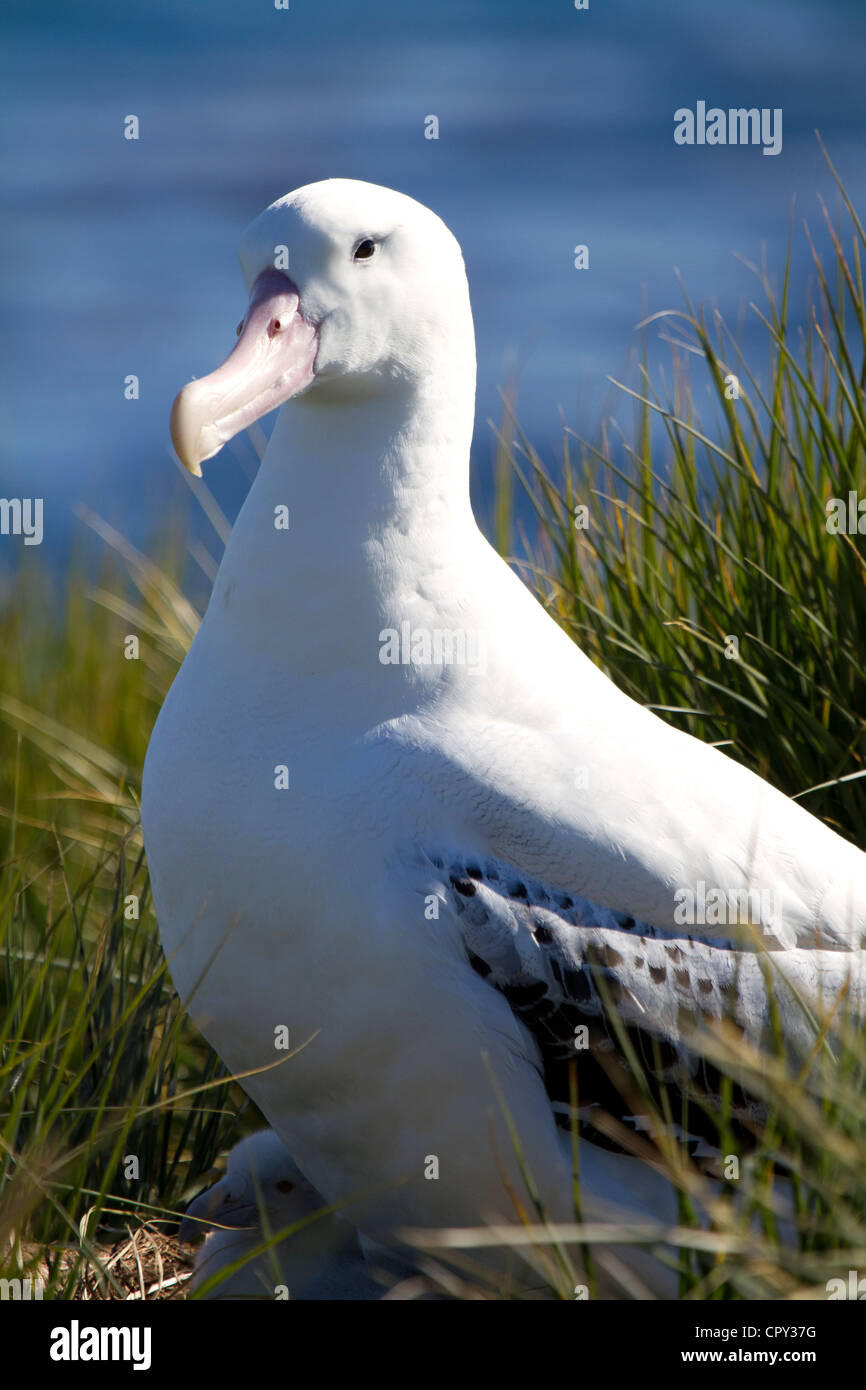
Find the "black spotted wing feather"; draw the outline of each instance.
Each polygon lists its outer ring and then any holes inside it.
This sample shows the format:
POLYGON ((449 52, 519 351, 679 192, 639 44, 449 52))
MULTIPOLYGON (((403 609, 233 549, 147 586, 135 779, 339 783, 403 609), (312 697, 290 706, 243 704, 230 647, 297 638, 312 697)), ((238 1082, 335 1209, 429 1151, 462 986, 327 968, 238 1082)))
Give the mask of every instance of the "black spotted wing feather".
MULTIPOLYGON (((864 957, 862 952, 749 949, 729 939, 695 938, 679 930, 664 932, 522 876, 504 864, 489 860, 464 860, 441 853, 429 857, 442 883, 438 890, 458 920, 469 963, 490 986, 502 993, 536 1040, 542 1058, 546 1085, 559 1123, 571 1124, 570 1097, 575 1061, 579 1100, 578 1121, 588 1137, 610 1144, 597 1129, 598 1110, 640 1129, 646 1088, 657 1102, 665 1089, 674 1114, 681 1116, 687 1102, 687 1125, 682 1134, 699 1144, 716 1141, 721 1075, 703 1054, 701 1040, 709 1031, 734 1028, 754 1047, 766 1046, 782 1024, 784 1046, 793 1065, 801 1063, 815 1043, 817 1014, 845 999, 864 1017, 864 957)), ((759 1102, 734 1081, 729 1122, 751 1125, 762 1116, 759 1102)))

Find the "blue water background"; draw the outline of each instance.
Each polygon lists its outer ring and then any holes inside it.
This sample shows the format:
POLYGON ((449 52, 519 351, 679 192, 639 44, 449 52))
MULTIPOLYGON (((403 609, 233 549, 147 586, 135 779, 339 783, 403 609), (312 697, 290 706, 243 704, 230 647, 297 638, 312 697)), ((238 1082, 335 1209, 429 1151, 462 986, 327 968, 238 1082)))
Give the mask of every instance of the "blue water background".
MULTIPOLYGON (((442 0, 421 5, 388 0, 293 0, 287 13, 266 0, 141 0, 38 5, 12 1, 2 16, 0 176, 4 209, 0 266, 3 325, 0 371, 0 495, 44 497, 47 550, 59 556, 67 550, 80 500, 139 542, 151 537, 184 492, 167 450, 169 402, 188 377, 210 371, 230 348, 245 299, 234 251, 240 232, 264 205, 293 187, 328 176, 358 177, 396 187, 436 209, 464 246, 479 342, 479 382, 473 482, 477 511, 489 508, 493 438, 487 420, 500 415, 499 388, 518 375, 520 421, 542 454, 559 449, 560 411, 583 434, 595 436, 602 417, 620 407, 606 378, 627 372, 641 312, 681 306, 675 266, 696 300, 712 300, 736 324, 756 368, 766 363, 766 341, 744 308, 759 288, 733 252, 778 268, 783 260, 792 198, 826 251, 816 194, 837 201, 813 131, 818 127, 861 212, 866 206, 866 8, 859 0, 595 1, 582 13, 568 0, 442 0), (775 159, 754 148, 680 148, 673 142, 674 110, 702 99, 710 105, 783 108, 784 146, 775 159), (141 400, 124 401, 122 380, 130 372, 141 378, 141 400), (140 141, 123 139, 123 119, 130 112, 141 118, 140 141), (572 268, 576 243, 590 246, 590 270, 572 268), (439 117, 440 140, 424 139, 424 117, 439 117)), ((227 449, 208 466, 208 481, 230 516, 243 496, 244 474, 227 449)), ((799 230, 795 237, 795 311, 804 313, 809 251, 799 230)))

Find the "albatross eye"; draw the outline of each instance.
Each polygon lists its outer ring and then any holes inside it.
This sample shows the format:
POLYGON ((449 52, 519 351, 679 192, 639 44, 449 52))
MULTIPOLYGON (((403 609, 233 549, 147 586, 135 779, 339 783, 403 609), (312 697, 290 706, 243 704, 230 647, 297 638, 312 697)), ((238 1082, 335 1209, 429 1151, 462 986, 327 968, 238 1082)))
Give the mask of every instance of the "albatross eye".
POLYGON ((377 248, 377 243, 368 237, 359 242, 353 254, 353 261, 359 261, 368 260, 374 255, 377 248))
POLYGON ((294 1184, 289 1180, 280 1180, 275 1184, 277 1192, 284 1193, 289 1193, 293 1190, 294 1184))

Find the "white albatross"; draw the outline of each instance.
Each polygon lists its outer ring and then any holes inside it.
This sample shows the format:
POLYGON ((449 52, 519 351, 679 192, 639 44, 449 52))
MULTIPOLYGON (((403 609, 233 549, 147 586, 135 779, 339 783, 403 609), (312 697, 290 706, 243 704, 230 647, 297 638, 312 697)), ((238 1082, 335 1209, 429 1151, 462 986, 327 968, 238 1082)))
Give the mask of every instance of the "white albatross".
MULTIPOLYGON (((557 1123, 567 1097, 562 1071, 582 1027, 591 1045, 578 1055, 582 1101, 616 1106, 604 1061, 619 1048, 614 1013, 647 1058, 675 1080, 697 1069, 687 1038, 689 1020, 733 1015, 752 1040, 763 1038, 775 1009, 793 1056, 807 1056, 812 1036, 808 1007, 840 1001, 864 1015, 866 856, 764 781, 713 748, 676 730, 620 692, 552 620, 482 536, 470 510, 468 480, 475 377, 473 326, 461 249, 441 219, 406 196, 361 182, 334 179, 304 187, 272 204, 245 232, 239 254, 250 297, 236 348, 219 370, 184 387, 173 407, 172 432, 179 456, 193 472, 229 438, 273 407, 281 407, 266 454, 228 543, 204 620, 155 726, 144 771, 142 820, 157 913, 173 979, 205 1036, 243 1083, 312 1182, 331 1204, 349 1200, 363 1237, 388 1242, 397 1230, 516 1220, 511 1190, 525 1191, 500 1105, 506 1105, 548 1215, 571 1216, 569 1137, 557 1123), (678 903, 716 890, 739 911, 748 893, 753 929, 740 923, 677 925, 678 903), (275 1038, 285 1026, 298 1053, 276 1066, 275 1038)), ((642 1189, 638 1163, 591 1147, 582 1175, 603 1201, 622 1197, 664 1220, 673 1210, 662 1191, 642 1189)))
POLYGON ((203 1296, 213 1299, 274 1299, 281 1292, 292 1301, 348 1301, 378 1299, 385 1291, 371 1279, 355 1229, 335 1212, 317 1216, 326 1205, 325 1200, 304 1177, 273 1130, 262 1130, 238 1142, 227 1155, 225 1176, 190 1202, 178 1238, 188 1244, 203 1234, 205 1238, 197 1250, 190 1293, 201 1288, 218 1273, 244 1259, 243 1266, 222 1278, 203 1296), (283 1240, 266 1251, 257 1248, 283 1230, 290 1230, 283 1240))

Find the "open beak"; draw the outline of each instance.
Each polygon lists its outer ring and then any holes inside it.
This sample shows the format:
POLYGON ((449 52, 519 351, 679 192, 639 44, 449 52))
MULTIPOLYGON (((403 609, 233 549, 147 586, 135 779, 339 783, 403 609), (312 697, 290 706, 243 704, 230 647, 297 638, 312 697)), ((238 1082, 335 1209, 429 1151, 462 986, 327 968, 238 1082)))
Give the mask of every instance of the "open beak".
POLYGON ((218 452, 222 445, 256 420, 306 388, 312 380, 318 341, 315 327, 306 322, 299 310, 299 290, 283 272, 270 268, 256 278, 237 344, 224 363, 208 376, 192 381, 181 390, 172 406, 170 426, 172 440, 180 460, 193 475, 201 476, 201 463, 218 452))

